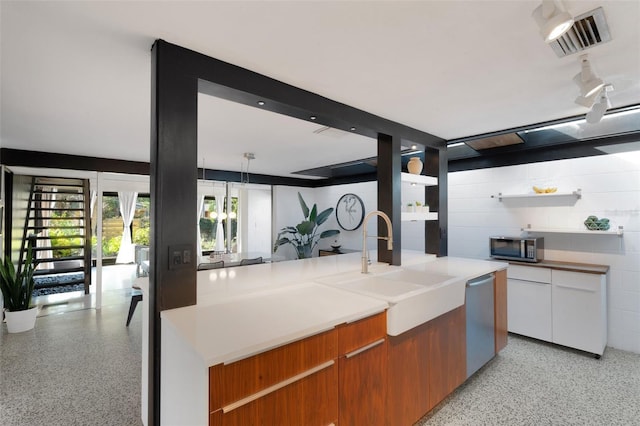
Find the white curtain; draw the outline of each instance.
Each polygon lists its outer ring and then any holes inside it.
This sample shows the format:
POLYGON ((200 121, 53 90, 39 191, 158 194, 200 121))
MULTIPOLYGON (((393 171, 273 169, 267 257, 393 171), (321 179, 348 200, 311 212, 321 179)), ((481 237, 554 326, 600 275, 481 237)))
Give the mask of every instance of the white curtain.
POLYGON ((134 216, 137 197, 137 192, 118 192, 119 204, 124 226, 120 248, 116 259, 116 263, 133 263, 135 260, 135 251, 131 239, 131 232, 130 227, 134 216))
POLYGON ((197 231, 196 250, 198 258, 198 263, 202 263, 202 251, 201 236, 200 219, 204 203, 205 195, 200 195, 198 200, 197 217, 196 216, 197 224, 197 231))
POLYGON ((217 215, 216 238, 215 247, 215 251, 225 251, 224 237, 224 233, 222 221, 222 217, 223 211, 224 201, 226 194, 224 189, 216 189, 215 194, 217 215))

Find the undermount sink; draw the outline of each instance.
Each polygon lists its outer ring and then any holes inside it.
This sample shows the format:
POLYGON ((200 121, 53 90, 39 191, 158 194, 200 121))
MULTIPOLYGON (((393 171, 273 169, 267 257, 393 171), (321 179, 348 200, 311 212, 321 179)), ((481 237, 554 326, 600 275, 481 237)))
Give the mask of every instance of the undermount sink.
POLYGON ((363 274, 359 272, 350 272, 319 278, 317 282, 378 299, 385 300, 390 306, 387 311, 387 334, 396 336, 454 309, 464 304, 465 290, 465 279, 448 275, 434 274, 394 267, 376 269, 369 274, 363 274))

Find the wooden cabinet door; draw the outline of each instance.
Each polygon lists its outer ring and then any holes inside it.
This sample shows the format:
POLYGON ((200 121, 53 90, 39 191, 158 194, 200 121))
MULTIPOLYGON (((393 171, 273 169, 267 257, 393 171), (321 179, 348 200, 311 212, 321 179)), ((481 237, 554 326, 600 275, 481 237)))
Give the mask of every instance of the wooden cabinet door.
POLYGON ((387 375, 386 311, 355 322, 338 326, 339 364, 339 425, 365 425, 372 426, 384 424, 385 419, 387 375))
POLYGON ((387 377, 388 383, 387 393, 386 424, 390 426, 401 425, 410 425, 416 422, 429 410, 428 369, 429 365, 428 348, 428 335, 429 323, 425 323, 398 336, 388 336, 388 373, 387 377))
POLYGON ((507 289, 507 274, 506 270, 495 271, 494 291, 495 327, 495 350, 496 354, 507 345, 508 333, 507 289))
POLYGON ((423 414, 430 410, 466 380, 466 323, 465 306, 463 305, 429 322, 428 343, 429 347, 428 358, 429 367, 428 372, 428 407, 423 414))
POLYGON ((253 400, 249 400, 245 403, 241 401, 239 406, 224 407, 210 414, 210 426, 236 426, 259 425, 272 426, 283 425, 326 426, 338 422, 338 403, 337 399, 338 377, 338 366, 334 364, 274 391, 268 393, 253 400))
POLYGON ((339 363, 339 424, 349 426, 365 425, 370 426, 383 425, 385 420, 387 351, 386 339, 382 338, 361 352, 357 351, 340 358, 339 363))

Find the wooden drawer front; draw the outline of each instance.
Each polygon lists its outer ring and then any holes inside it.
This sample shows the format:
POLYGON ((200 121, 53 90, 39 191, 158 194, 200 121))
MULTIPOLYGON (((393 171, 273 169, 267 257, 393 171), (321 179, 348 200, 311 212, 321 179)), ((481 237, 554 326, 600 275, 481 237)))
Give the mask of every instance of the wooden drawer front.
POLYGON ((348 358, 343 356, 339 360, 339 425, 364 425, 369 426, 384 425, 385 421, 387 378, 387 344, 385 339, 383 342, 348 358))
POLYGON ((358 349, 386 337, 386 311, 381 313, 377 314, 349 324, 342 325, 338 327, 338 336, 339 354, 343 355, 358 349))
POLYGON ((551 283, 551 269, 544 267, 533 267, 517 265, 510 265, 507 269, 507 274, 508 278, 509 278, 546 283, 551 283))
POLYGON ((334 329, 266 352, 261 354, 226 365, 221 364, 209 368, 210 412, 237 401, 320 365, 326 362, 338 358, 338 332, 334 329))
POLYGON ((210 414, 210 426, 282 425, 293 425, 326 426, 333 423, 337 424, 338 418, 338 403, 337 399, 338 377, 338 366, 334 364, 328 367, 241 406, 226 410, 220 409, 210 414))

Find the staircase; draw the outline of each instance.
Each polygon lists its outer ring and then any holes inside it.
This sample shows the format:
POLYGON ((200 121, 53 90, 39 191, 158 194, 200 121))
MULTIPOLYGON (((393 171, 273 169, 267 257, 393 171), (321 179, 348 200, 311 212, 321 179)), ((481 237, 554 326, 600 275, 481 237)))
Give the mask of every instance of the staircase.
POLYGON ((36 265, 35 276, 47 279, 45 284, 40 279, 37 288, 65 286, 83 283, 85 294, 89 294, 89 287, 91 283, 91 221, 89 180, 83 179, 32 177, 31 188, 19 261, 21 265, 26 256, 28 247, 32 248, 34 261, 36 265), (69 280, 69 273, 80 273, 80 278, 69 280))

